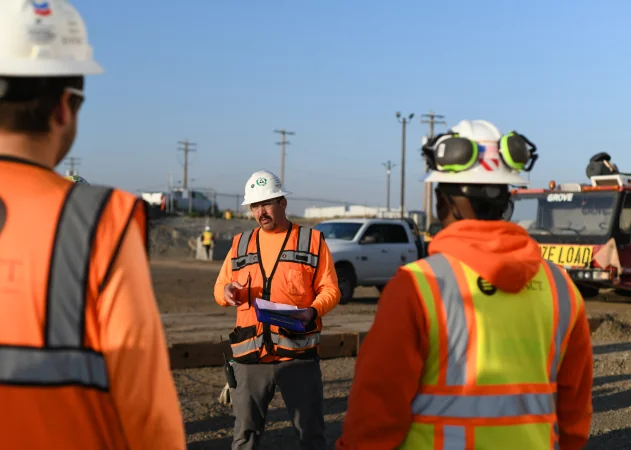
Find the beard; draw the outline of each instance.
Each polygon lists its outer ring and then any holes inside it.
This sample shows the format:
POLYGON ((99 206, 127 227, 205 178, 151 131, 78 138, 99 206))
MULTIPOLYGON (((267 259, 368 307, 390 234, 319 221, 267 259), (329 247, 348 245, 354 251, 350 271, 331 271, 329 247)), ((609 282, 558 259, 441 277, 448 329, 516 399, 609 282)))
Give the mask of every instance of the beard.
POLYGON ((75 120, 72 126, 68 128, 68 131, 62 135, 58 145, 57 160, 57 165, 61 162, 70 151, 75 140, 77 133, 77 121, 75 120))

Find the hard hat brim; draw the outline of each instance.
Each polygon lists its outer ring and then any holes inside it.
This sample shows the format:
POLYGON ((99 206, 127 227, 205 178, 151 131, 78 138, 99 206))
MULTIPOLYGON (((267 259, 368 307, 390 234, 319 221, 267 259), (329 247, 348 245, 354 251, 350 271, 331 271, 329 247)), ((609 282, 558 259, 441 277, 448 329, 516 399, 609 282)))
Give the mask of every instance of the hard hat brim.
POLYGON ((74 61, 70 60, 66 61, 50 60, 30 60, 24 59, 22 60, 0 60, 0 76, 6 76, 25 77, 70 76, 99 75, 105 71, 97 62, 92 60, 82 61, 74 61))
POLYGON ((465 184, 496 184, 522 186, 526 186, 530 185, 530 181, 515 173, 508 172, 496 172, 486 173, 482 176, 478 173, 471 173, 474 171, 468 171, 457 173, 442 172, 438 171, 432 171, 428 177, 424 179, 425 182, 438 183, 465 184))
POLYGON ((242 202, 241 206, 246 206, 251 204, 265 201, 293 194, 291 192, 282 190, 283 191, 275 193, 271 195, 267 196, 263 196, 259 198, 249 201, 244 199, 243 204, 242 202))

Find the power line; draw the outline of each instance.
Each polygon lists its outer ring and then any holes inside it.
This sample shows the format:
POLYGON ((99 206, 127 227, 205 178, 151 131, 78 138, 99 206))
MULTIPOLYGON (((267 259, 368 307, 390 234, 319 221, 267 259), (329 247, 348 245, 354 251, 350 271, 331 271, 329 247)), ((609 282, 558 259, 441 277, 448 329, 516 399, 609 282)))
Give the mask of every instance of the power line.
POLYGON ((401 119, 401 113, 397 111, 395 115, 399 121, 402 125, 401 152, 401 211, 401 218, 404 218, 405 212, 405 163, 406 127, 407 123, 411 121, 414 116, 414 113, 409 114, 409 116, 401 119))
POLYGON ((386 188, 387 206, 387 210, 389 213, 390 209, 390 189, 391 169, 395 167, 397 165, 393 164, 392 164, 390 160, 389 159, 386 163, 382 163, 382 164, 386 169, 386 175, 387 173, 386 180, 386 188))
MULTIPOLYGON (((432 222, 433 200, 433 186, 431 182, 423 182, 423 205, 426 215, 426 230, 429 231, 429 228, 432 222)), ((446 121, 439 119, 444 119, 444 115, 435 114, 432 110, 428 114, 424 114, 421 116, 427 118, 427 120, 423 119, 421 121, 422 124, 429 124, 429 137, 430 141, 434 137, 435 125, 447 125, 446 121)), ((429 166, 426 158, 425 165, 425 172, 429 172, 429 166)))
POLYGON ((286 145, 292 144, 286 140, 286 135, 295 135, 295 132, 286 131, 284 128, 280 130, 274 130, 275 133, 281 134, 281 141, 276 144, 281 146, 281 161, 280 178, 281 184, 285 185, 284 184, 285 160, 285 151, 286 145))
POLYGON ((185 141, 178 141, 178 145, 179 144, 183 145, 183 148, 177 149, 184 152, 183 176, 183 189, 187 190, 188 184, 188 163, 189 165, 188 157, 189 153, 197 150, 194 147, 197 145, 195 143, 189 142, 187 138, 185 141))

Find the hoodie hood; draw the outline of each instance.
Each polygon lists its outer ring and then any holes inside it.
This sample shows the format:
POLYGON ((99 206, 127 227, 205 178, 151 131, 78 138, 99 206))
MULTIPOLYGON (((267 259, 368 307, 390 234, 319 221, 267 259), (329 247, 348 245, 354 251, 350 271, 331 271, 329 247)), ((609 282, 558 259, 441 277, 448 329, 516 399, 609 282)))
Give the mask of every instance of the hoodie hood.
POLYGON ((511 222, 500 221, 461 220, 450 225, 436 234, 429 245, 428 251, 430 255, 440 253, 451 256, 467 265, 483 278, 504 292, 513 293, 520 292, 529 283, 539 270, 542 259, 540 249, 536 241, 532 239, 524 228, 511 222))

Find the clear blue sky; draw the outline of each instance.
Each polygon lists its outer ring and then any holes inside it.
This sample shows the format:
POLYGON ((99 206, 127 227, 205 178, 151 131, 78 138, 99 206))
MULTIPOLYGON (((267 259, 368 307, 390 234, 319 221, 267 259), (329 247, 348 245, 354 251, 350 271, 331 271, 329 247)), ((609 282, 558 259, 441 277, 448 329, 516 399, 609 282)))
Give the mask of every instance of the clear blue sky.
MULTIPOLYGON (((87 99, 80 121, 80 134, 71 155, 81 157, 80 174, 92 182, 111 184, 132 191, 165 188, 171 170, 176 181, 182 178, 175 143, 186 138, 198 143, 190 173, 195 185, 240 194, 250 173, 263 167, 278 172, 280 164, 279 137, 273 130, 282 127, 296 132, 286 158, 286 185, 295 195, 385 205, 385 171, 381 164, 389 159, 397 164, 392 177, 392 205, 399 205, 401 129, 394 112, 417 113, 407 133, 406 206, 421 209, 423 165, 418 149, 428 126, 419 124, 420 115, 431 110, 445 115, 450 126, 462 119, 488 119, 505 131, 516 129, 537 143, 541 156, 531 177, 536 186, 551 180, 582 180, 589 156, 607 150, 621 169, 631 171, 628 106, 631 101, 629 50, 631 3, 625 0, 512 2, 496 0, 481 1, 357 0, 200 0, 146 2, 115 0, 97 2, 75 0, 74 4, 84 16, 96 58, 107 72, 87 79, 87 99)), ((223 206, 233 207, 235 200, 219 198, 223 206)), ((293 205, 299 209, 309 206, 302 202, 293 205)))

